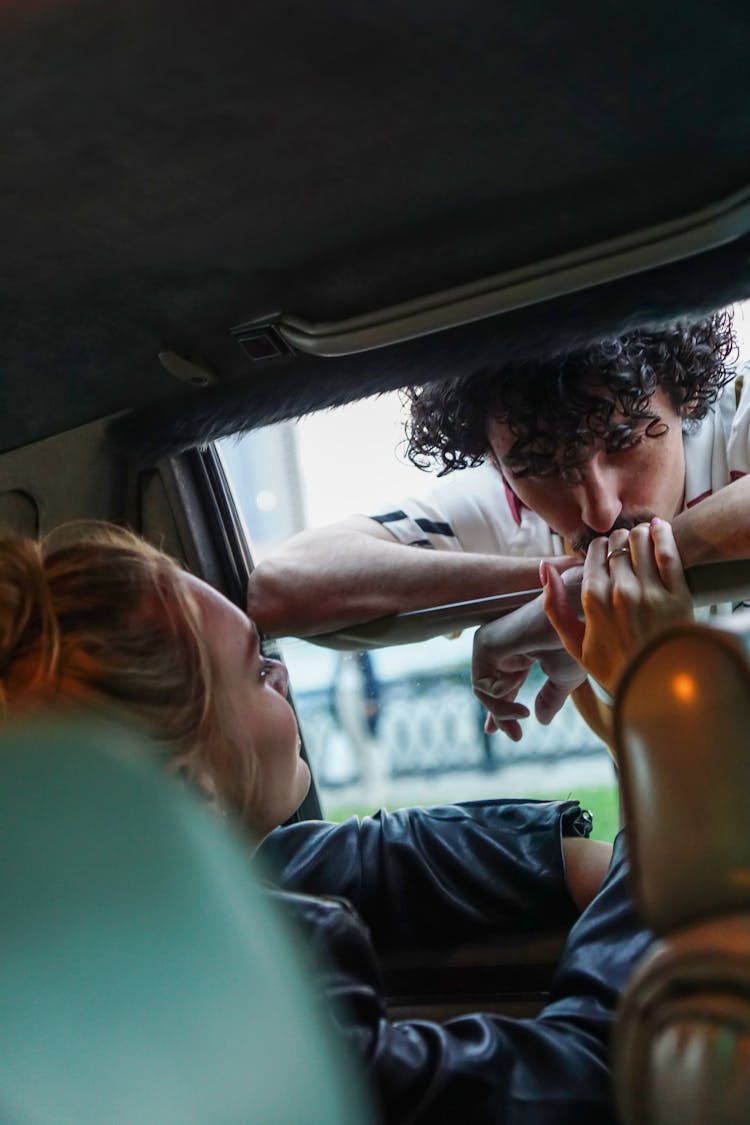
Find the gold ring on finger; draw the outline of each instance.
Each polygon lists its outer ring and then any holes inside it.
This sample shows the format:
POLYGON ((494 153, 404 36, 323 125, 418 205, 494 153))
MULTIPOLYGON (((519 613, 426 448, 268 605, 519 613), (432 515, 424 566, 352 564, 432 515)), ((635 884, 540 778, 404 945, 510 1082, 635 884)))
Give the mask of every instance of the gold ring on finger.
POLYGON ((613 549, 609 550, 606 556, 606 562, 609 563, 612 558, 623 555, 629 555, 630 553, 628 546, 621 546, 613 549))

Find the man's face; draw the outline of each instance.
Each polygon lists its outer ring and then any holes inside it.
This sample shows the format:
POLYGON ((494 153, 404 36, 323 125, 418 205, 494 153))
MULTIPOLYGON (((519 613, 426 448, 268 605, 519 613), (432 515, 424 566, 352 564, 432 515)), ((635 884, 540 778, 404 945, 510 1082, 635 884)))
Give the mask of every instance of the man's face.
POLYGON ((506 424, 491 420, 487 429, 488 439, 495 461, 518 498, 583 554, 594 537, 607 534, 616 526, 630 527, 656 516, 671 521, 682 507, 685 483, 685 467, 681 419, 662 391, 656 390, 650 401, 650 407, 669 428, 663 435, 654 437, 641 436, 642 431, 636 433, 636 443, 618 452, 607 452, 600 441, 594 442, 582 467, 580 483, 568 484, 556 473, 539 477, 517 474, 523 467, 507 457, 516 439, 506 424))

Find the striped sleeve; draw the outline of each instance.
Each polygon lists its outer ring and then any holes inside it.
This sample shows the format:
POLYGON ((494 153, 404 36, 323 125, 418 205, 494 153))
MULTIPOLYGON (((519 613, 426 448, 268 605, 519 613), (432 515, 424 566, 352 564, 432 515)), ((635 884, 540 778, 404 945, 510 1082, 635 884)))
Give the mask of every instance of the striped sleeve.
POLYGON ((525 509, 521 512, 520 502, 506 486, 502 476, 493 465, 484 464, 476 468, 461 470, 438 479, 420 493, 383 506, 370 516, 402 543, 427 549, 461 551, 501 555, 528 555, 557 553, 551 542, 551 532, 538 517, 525 509))

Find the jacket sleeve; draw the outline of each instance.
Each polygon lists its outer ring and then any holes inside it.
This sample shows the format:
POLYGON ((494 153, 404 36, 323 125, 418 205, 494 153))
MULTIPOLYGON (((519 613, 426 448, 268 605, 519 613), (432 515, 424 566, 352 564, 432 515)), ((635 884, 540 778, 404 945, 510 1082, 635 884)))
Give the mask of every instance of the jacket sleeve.
POLYGON ((328 957, 319 981, 326 1000, 336 1014, 336 1024, 362 1062, 382 1120, 392 1125, 437 1125, 468 1120, 477 1125, 616 1125, 608 1065, 609 1043, 619 995, 634 967, 654 940, 637 922, 627 889, 624 840, 620 837, 601 892, 572 928, 556 975, 552 1000, 536 1019, 516 1019, 490 1014, 466 1015, 443 1023, 388 1020, 380 993, 373 951, 365 930, 345 906, 313 900, 294 911, 312 944, 328 957))
POLYGON ((592 818, 574 801, 555 802, 498 800, 430 808, 412 808, 334 824, 312 820, 275 830, 258 850, 280 889, 308 894, 337 895, 350 901, 369 928, 377 948, 465 941, 497 930, 566 927, 578 916, 567 889, 561 847, 562 835, 589 835, 592 818))

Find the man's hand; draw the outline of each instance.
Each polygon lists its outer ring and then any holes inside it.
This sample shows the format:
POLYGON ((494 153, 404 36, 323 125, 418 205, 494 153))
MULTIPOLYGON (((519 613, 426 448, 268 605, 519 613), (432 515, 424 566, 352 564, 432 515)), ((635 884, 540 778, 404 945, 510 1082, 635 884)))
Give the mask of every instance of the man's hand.
MULTIPOLYGON (((474 693, 489 713, 485 727, 488 734, 499 729, 515 742, 522 738, 521 720, 529 716, 529 709, 516 701, 517 695, 536 659, 548 678, 535 699, 535 714, 538 721, 546 725, 560 709, 570 693, 586 679, 586 673, 577 662, 568 655, 548 620, 540 597, 523 608, 478 629, 475 635, 472 663, 472 676, 474 693)), ((565 582, 575 582, 580 575, 580 567, 566 572, 565 582)))

